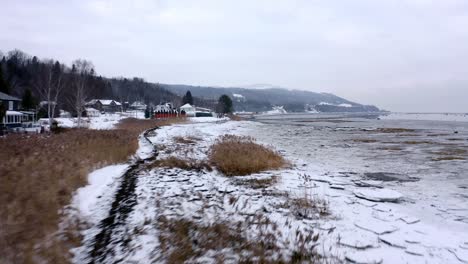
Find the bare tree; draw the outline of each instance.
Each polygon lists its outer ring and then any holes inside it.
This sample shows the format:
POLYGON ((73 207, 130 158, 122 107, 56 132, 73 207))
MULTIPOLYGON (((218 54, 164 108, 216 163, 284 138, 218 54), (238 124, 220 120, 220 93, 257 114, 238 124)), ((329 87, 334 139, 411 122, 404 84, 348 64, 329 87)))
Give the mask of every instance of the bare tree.
POLYGON ((85 104, 87 99, 88 93, 87 85, 90 78, 94 73, 94 68, 91 62, 86 60, 78 59, 73 62, 72 69, 72 74, 73 78, 74 78, 72 82, 73 90, 71 101, 74 109, 77 115, 78 121, 78 127, 81 127, 82 118, 82 114, 85 109, 85 104))
POLYGON ((54 88, 54 103, 51 110, 52 117, 55 117, 55 112, 56 108, 59 103, 58 100, 61 93, 65 85, 64 77, 65 71, 65 66, 57 61, 56 61, 52 69, 53 78, 54 78, 53 84, 54 88))
POLYGON ((58 100, 62 90, 64 86, 64 73, 65 67, 58 62, 54 62, 50 60, 43 64, 39 74, 37 74, 33 83, 41 98, 46 102, 47 106, 47 112, 49 120, 49 125, 51 125, 55 116, 55 111, 58 104, 58 100))
POLYGON ((55 103, 52 101, 53 83, 52 68, 53 62, 49 61, 44 63, 40 70, 39 74, 37 74, 33 84, 38 92, 42 100, 44 100, 47 104, 47 112, 49 120, 49 125, 51 125, 53 120, 52 111, 51 107, 55 103))

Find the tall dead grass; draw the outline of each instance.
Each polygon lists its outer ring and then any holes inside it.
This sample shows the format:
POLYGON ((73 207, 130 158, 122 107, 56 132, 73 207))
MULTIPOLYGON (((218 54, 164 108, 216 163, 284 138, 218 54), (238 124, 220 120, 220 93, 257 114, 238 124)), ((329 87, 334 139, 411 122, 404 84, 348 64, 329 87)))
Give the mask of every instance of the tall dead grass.
POLYGON ((57 231, 60 218, 60 209, 69 203, 73 192, 78 188, 87 184, 87 174, 93 170, 111 164, 125 162, 138 148, 138 135, 147 129, 157 126, 167 125, 182 120, 166 120, 162 121, 148 120, 126 119, 119 124, 116 130, 101 130, 71 129, 59 134, 41 135, 10 135, 0 140, 0 263, 69 263, 69 249, 78 243, 80 238, 74 236, 64 237, 62 241, 57 241, 52 235, 57 231))
POLYGON ((246 175, 262 171, 269 170, 278 169, 287 165, 286 161, 278 152, 256 143, 254 139, 250 137, 231 135, 224 135, 217 139, 215 143, 211 148, 209 156, 210 162, 218 168, 221 172, 227 176, 242 175, 246 175))
POLYGON ((328 262, 317 253, 314 245, 319 240, 319 234, 312 231, 305 234, 298 232, 292 235, 295 242, 293 251, 291 255, 284 255, 280 253, 281 249, 278 242, 280 230, 276 223, 263 215, 258 214, 242 222, 229 222, 216 219, 212 224, 205 224, 185 219, 170 219, 162 216, 157 219, 156 226, 160 232, 158 238, 160 242, 161 258, 156 262, 173 263, 198 263, 200 257, 209 256, 217 263, 233 262, 233 257, 238 257, 234 262, 241 263, 326 263, 328 262), (227 260, 226 255, 233 255, 227 260), (252 229, 258 230, 255 235, 252 229))
POLYGON ((204 169, 208 171, 212 171, 212 169, 210 165, 203 161, 181 159, 177 157, 172 156, 167 158, 155 160, 155 161, 148 165, 148 168, 151 169, 157 167, 178 168, 185 170, 193 170, 200 171, 204 169))

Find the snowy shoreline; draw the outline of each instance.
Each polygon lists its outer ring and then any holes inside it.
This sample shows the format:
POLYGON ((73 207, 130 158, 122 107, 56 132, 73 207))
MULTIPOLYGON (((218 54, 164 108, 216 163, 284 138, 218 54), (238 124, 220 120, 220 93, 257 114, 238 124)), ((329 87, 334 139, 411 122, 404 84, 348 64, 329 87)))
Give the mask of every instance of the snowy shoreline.
MULTIPOLYGON (((340 172, 308 161, 302 151, 295 151, 294 146, 285 149, 278 141, 278 132, 265 136, 268 126, 260 123, 244 121, 225 121, 219 122, 215 119, 198 119, 197 123, 161 127, 149 138, 160 152, 158 159, 173 156, 197 160, 205 159, 208 148, 219 135, 228 134, 248 135, 257 137, 261 143, 274 146, 294 164, 293 168, 262 173, 245 177, 226 178, 216 171, 210 172, 206 171, 198 172, 161 168, 143 172, 139 175, 136 192, 138 202, 128 219, 128 230, 136 229, 145 231, 137 234, 129 231, 132 241, 114 258, 141 263, 163 261, 163 256, 158 251, 160 230, 155 227, 154 222, 159 215, 175 218, 181 217, 193 219, 206 224, 215 221, 248 221, 249 217, 260 214, 275 223, 279 231, 275 233, 278 245, 285 254, 291 254, 295 246, 296 230, 303 234, 314 232, 320 235, 316 247, 322 256, 360 263, 464 263, 467 259, 467 239, 459 234, 468 233, 468 225, 462 222, 456 223, 450 220, 451 228, 443 227, 444 220, 433 221, 433 215, 415 215, 405 207, 417 205, 418 201, 409 198, 405 186, 417 185, 417 182, 388 182, 364 179, 357 174, 340 172), (330 217, 318 217, 314 214, 301 219, 294 215, 291 208, 278 207, 294 197, 302 197, 306 194, 328 202, 330 217), (263 179, 275 176, 279 178, 276 184, 261 191, 236 183, 240 179, 263 179), (191 146, 179 146, 172 138, 177 137, 202 137, 202 140, 191 146), (289 196, 270 196, 266 193, 287 193, 289 196), (236 202, 233 206, 228 201, 230 197, 236 197, 236 202), (210 204, 202 214, 203 202, 210 204), (244 205, 240 210, 237 204, 244 205)), ((93 226, 82 234, 89 238, 98 233, 97 220, 105 215, 123 166, 106 167, 90 175, 90 185, 80 189, 74 200, 86 220, 92 213, 96 218, 87 221, 93 226), (94 180, 97 175, 105 175, 110 178, 100 181, 94 180)), ((75 249, 76 256, 73 262, 78 263, 86 259, 86 242, 81 249, 75 249)), ((139 152, 147 156, 152 147, 141 143, 139 152)), ((210 252, 198 259, 210 262, 216 253, 210 252)), ((234 263, 237 259, 233 252, 227 251, 225 255, 234 263)), ((251 238, 255 240, 255 227, 251 227, 251 238)))

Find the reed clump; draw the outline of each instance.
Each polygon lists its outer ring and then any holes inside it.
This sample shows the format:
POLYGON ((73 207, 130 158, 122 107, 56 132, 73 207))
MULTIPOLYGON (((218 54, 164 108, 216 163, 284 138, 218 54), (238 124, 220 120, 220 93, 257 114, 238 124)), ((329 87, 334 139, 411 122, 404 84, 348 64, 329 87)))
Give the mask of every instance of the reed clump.
POLYGON ((218 170, 227 176, 246 175, 267 170, 272 170, 281 168, 287 165, 288 163, 278 152, 264 146, 256 143, 252 137, 229 135, 224 135, 217 139, 215 143, 211 148, 209 155, 210 162, 218 168, 218 170))

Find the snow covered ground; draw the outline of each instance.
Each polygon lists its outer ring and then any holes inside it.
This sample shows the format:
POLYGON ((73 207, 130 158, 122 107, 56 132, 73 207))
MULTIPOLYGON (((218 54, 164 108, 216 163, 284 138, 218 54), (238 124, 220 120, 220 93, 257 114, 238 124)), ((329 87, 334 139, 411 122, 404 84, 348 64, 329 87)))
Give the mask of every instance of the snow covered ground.
MULTIPOLYGON (((219 222, 242 226, 243 235, 256 242, 266 233, 275 237, 278 254, 290 255, 301 245, 312 248, 327 258, 357 263, 468 263, 468 198, 467 194, 468 166, 466 161, 468 146, 468 124, 458 123, 409 122, 396 120, 336 119, 319 121, 302 117, 294 120, 269 120, 262 122, 239 122, 214 119, 198 119, 197 123, 173 125, 161 128, 148 135, 149 142, 141 138, 138 156, 150 160, 153 146, 159 151, 158 159, 174 156, 188 160, 205 161, 210 146, 219 135, 234 134, 254 136, 261 143, 274 146, 295 166, 278 171, 269 171, 250 176, 226 178, 216 171, 190 171, 174 168, 152 168, 138 171, 135 189, 130 195, 136 199, 124 220, 111 233, 107 249, 100 256, 100 262, 150 263, 167 261, 160 239, 164 234, 158 219, 163 216, 173 220, 186 219, 204 225, 219 222), (326 214, 297 207, 292 201, 304 197, 326 207, 326 214), (275 184, 261 188, 253 188, 241 182, 262 179, 275 179, 275 184), (178 143, 174 137, 193 138, 195 143, 187 144, 178 143), (317 241, 303 241, 305 236, 318 234, 317 241), (268 219, 268 224, 259 224, 259 219, 268 219)), ((73 201, 83 220, 90 224, 90 228, 83 231, 84 244, 75 250, 74 263, 86 262, 96 247, 95 238, 102 231, 97 224, 107 217, 112 199, 122 179, 122 164, 100 170, 90 175, 90 185, 79 190, 73 201)), ((232 263, 239 261, 239 254, 227 249, 221 252, 209 251, 191 261, 211 263, 222 253, 225 262, 232 263)))
MULTIPOLYGON (((127 112, 123 112, 99 114, 99 116, 87 117, 82 118, 82 126, 91 129, 101 130, 108 129, 113 129, 117 123, 121 120, 129 117, 143 119, 144 117, 144 112, 138 111, 129 111, 127 112)), ((55 118, 59 125, 59 126, 67 128, 77 127, 77 118, 55 118)), ((47 123, 49 119, 45 118, 38 121, 47 123)))

